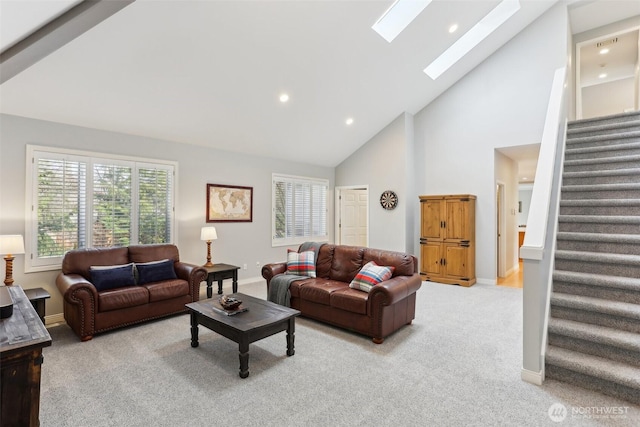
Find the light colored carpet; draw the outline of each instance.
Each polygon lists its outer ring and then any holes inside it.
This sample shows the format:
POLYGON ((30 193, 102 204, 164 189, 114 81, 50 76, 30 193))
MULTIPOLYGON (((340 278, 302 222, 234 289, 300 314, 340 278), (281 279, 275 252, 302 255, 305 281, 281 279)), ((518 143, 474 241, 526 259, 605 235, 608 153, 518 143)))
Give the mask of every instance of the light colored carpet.
MULTIPOLYGON (((202 327, 199 348, 191 348, 188 314, 95 336, 94 340, 81 344, 65 324, 50 329, 54 345, 44 350, 40 420, 42 426, 341 426, 504 426, 591 425, 631 426, 640 424, 640 406, 551 380, 538 388, 519 379, 522 360, 522 290, 478 284, 469 288, 425 282, 418 292, 416 320, 387 339, 382 345, 376 345, 368 338, 299 317, 296 322, 295 356, 287 357, 284 332, 250 345, 249 378, 238 378, 238 345, 202 327), (554 403, 562 403, 568 412, 563 423, 553 423, 547 412, 554 403), (590 409, 623 411, 622 416, 585 417, 590 409)), ((240 286, 240 292, 266 298, 266 285, 261 283, 240 286)))

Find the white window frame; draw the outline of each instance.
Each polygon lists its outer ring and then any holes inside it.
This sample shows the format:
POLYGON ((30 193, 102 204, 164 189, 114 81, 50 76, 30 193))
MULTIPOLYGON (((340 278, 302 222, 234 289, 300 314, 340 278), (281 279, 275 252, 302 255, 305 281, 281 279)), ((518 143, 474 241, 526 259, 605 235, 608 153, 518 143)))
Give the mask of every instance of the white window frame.
MULTIPOLYGON (((272 176, 272 219, 271 223, 272 227, 272 247, 287 246, 298 245, 308 241, 324 242, 328 242, 328 224, 329 180, 320 178, 305 177, 273 173, 272 176), (276 238, 276 182, 283 182, 287 182, 316 185, 320 185, 326 187, 325 198, 325 223, 324 225, 325 235, 313 235, 313 227, 310 228, 312 234, 305 236, 297 236, 292 237, 276 238)), ((311 212, 314 210, 310 207, 311 212)), ((313 203, 311 198, 311 204, 313 203)))
MULTIPOLYGON (((40 157, 62 158, 70 160, 87 162, 86 181, 92 183, 86 193, 86 224, 91 224, 93 213, 92 193, 93 183, 93 163, 105 163, 132 166, 132 176, 137 175, 139 168, 155 168, 168 170, 172 175, 170 234, 170 242, 175 242, 177 238, 175 207, 177 203, 178 169, 178 163, 173 161, 117 155, 95 152, 34 145, 27 144, 26 151, 25 228, 25 273, 55 270, 60 269, 63 256, 44 257, 40 258, 37 256, 38 246, 38 168, 35 160, 36 154, 40 157)), ((136 219, 132 223, 132 239, 138 239, 138 227, 136 219)), ((86 242, 92 242, 92 227, 87 226, 86 233, 86 242)), ((137 218, 138 209, 137 203, 133 203, 131 215, 133 219, 137 218)), ((138 200, 137 188, 133 188, 131 196, 133 202, 138 200)), ((133 240, 131 244, 135 244, 133 240)))

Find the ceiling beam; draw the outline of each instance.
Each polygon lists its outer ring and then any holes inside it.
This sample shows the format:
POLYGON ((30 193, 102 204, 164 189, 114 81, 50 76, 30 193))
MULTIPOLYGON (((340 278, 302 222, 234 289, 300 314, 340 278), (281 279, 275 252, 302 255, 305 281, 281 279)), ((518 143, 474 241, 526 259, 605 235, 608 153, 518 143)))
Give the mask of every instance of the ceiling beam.
POLYGON ((0 54, 0 84, 10 79, 74 39, 135 1, 136 0, 85 0, 78 4, 7 49, 0 54))

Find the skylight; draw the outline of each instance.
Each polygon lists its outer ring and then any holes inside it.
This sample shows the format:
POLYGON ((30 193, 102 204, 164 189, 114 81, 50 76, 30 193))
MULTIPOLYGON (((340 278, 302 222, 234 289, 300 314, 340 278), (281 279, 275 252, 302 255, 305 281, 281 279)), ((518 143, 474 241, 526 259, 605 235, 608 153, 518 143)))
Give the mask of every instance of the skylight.
POLYGON ((377 33, 390 43, 430 4, 432 0, 396 0, 391 6, 376 22, 372 27, 377 33))
POLYGON ((519 0, 504 0, 484 17, 428 66, 423 71, 434 80, 447 70, 511 17, 520 9, 520 4, 519 0))

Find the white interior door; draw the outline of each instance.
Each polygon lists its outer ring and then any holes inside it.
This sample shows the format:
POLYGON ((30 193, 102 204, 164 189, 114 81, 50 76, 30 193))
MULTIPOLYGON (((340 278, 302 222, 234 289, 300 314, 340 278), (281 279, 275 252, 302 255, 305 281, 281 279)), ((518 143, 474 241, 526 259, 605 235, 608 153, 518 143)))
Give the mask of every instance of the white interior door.
POLYGON ((339 244, 358 246, 368 246, 368 190, 364 189, 341 189, 339 199, 339 244))

